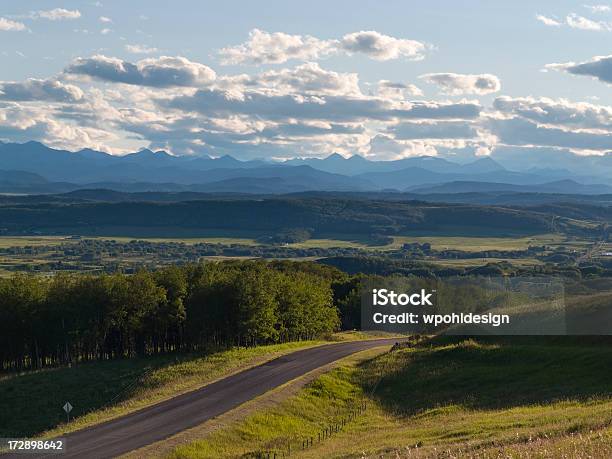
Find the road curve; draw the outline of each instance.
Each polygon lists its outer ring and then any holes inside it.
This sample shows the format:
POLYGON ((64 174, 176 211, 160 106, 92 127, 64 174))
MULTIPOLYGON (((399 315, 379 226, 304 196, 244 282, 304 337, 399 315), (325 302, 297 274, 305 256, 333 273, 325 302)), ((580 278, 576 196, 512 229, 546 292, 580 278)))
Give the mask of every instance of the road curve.
POLYGON ((164 439, 182 431, 193 427, 232 409, 272 389, 322 366, 357 352, 384 345, 390 345, 398 341, 394 339, 377 339, 364 341, 346 342, 326 345, 300 350, 274 359, 268 362, 227 377, 198 389, 109 421, 65 435, 66 449, 64 453, 59 455, 62 459, 73 458, 84 458, 93 459, 115 457, 164 439))

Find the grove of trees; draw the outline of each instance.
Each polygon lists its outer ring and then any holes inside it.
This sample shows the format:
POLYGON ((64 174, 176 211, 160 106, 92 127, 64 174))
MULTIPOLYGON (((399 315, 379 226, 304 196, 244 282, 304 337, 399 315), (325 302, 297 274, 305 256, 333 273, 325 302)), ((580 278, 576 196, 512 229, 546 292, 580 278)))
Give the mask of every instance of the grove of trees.
POLYGON ((166 267, 152 272, 142 270, 130 276, 122 273, 101 275, 63 274, 47 277, 20 274, 0 280, 0 370, 22 370, 94 360, 100 360, 176 351, 195 351, 211 346, 252 345, 313 338, 337 330, 340 325, 339 312, 334 304, 332 285, 342 274, 333 268, 307 263, 241 261, 166 267))

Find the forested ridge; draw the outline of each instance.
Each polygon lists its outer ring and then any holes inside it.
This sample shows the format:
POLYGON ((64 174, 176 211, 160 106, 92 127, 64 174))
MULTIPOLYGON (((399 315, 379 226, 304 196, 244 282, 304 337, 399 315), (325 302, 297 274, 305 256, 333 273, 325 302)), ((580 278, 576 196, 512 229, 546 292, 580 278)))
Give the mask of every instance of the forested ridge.
MULTIPOLYGON (((260 231, 276 231, 280 228, 310 228, 315 233, 344 233, 349 227, 352 234, 397 234, 407 230, 427 230, 454 227, 477 227, 483 232, 491 231, 495 232, 504 231, 527 233, 541 233, 551 230, 551 216, 545 213, 528 210, 490 206, 433 204, 407 201, 403 202, 350 199, 278 198, 274 199, 238 199, 187 201, 169 203, 159 202, 120 202, 26 203, 0 205, 0 229, 9 234, 36 232, 47 234, 102 234, 110 228, 123 227, 146 228, 148 232, 164 234, 172 228, 203 230, 212 229, 260 231)), ((568 229, 572 229, 572 225, 566 224, 568 229)))
POLYGON ((94 360, 101 360, 176 351, 194 351, 213 346, 252 345, 313 338, 338 329, 340 325, 339 313, 334 302, 332 284, 345 276, 335 269, 309 263, 271 263, 250 261, 199 264, 180 267, 172 266, 153 272, 143 270, 133 274, 89 275, 59 274, 51 278, 20 274, 0 280, 0 370, 22 370, 94 360))

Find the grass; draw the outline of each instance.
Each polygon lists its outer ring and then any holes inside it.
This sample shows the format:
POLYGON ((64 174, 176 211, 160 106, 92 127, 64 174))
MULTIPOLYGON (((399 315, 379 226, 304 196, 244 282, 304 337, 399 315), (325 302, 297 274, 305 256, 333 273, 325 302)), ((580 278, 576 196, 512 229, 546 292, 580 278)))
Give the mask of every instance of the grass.
POLYGON ((379 350, 373 349, 348 358, 336 369, 316 379, 297 395, 282 403, 279 407, 261 411, 251 415, 234 427, 214 432, 207 440, 199 441, 178 448, 171 457, 204 457, 208 458, 237 457, 250 452, 269 450, 287 450, 287 442, 293 442, 293 451, 301 439, 316 436, 321 429, 328 426, 332 419, 338 419, 352 408, 355 402, 362 399, 364 393, 362 387, 351 382, 351 375, 354 369, 353 365, 369 355, 378 354, 379 350))
POLYGON ((439 339, 389 353, 356 365, 348 363, 319 378, 300 392, 277 407, 262 411, 196 442, 177 448, 171 456, 175 458, 239 457, 250 452, 272 450, 283 451, 290 440, 294 446, 292 456, 313 458, 420 457, 609 457, 612 452, 612 384, 605 369, 612 367, 612 341, 603 338, 586 341, 570 337, 542 338, 489 338, 475 339, 439 339), (317 431, 347 416, 354 402, 365 396, 369 399, 367 411, 324 442, 317 442, 317 431), (312 448, 301 450, 302 439, 312 436, 316 439, 312 448))
POLYGON ((0 374, 0 437, 44 435, 53 435, 75 430, 108 420, 203 386, 217 379, 299 349, 332 342, 371 339, 393 336, 385 333, 347 332, 333 333, 324 340, 295 342, 248 348, 234 348, 214 352, 194 354, 170 354, 150 357, 86 363, 69 368, 49 369, 21 374, 0 374), (75 407, 71 414, 73 418, 69 424, 65 424, 65 413, 60 409, 67 400, 75 407))
POLYGON ((319 340, 249 348, 238 348, 201 355, 168 355, 81 364, 72 368, 61 368, 32 372, 17 376, 6 376, 0 379, 0 437, 36 435, 51 429, 57 429, 53 433, 71 431, 107 420, 196 388, 236 371, 293 351, 297 349, 323 343, 319 340), (64 426, 65 414, 60 408, 68 400, 74 407, 72 414, 75 419, 64 426), (148 371, 146 378, 141 377, 148 371))

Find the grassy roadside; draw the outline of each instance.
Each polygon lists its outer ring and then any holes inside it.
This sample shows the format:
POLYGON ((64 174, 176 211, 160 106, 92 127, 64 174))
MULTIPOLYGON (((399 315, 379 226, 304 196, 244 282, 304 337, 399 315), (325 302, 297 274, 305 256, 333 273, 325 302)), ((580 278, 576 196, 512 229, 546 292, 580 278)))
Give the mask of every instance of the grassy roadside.
POLYGON ((221 415, 192 428, 181 432, 171 437, 144 447, 121 456, 125 459, 156 458, 163 458, 173 453, 176 448, 197 441, 210 435, 215 432, 219 432, 231 427, 256 413, 263 412, 279 406, 283 402, 300 393, 302 389, 323 375, 343 365, 355 365, 388 351, 391 346, 385 345, 358 352, 318 368, 271 390, 221 415))
POLYGON ((602 343, 582 343, 576 339, 488 339, 448 342, 439 341, 400 350, 357 364, 346 363, 311 383, 298 394, 274 408, 261 411, 228 428, 215 432, 201 440, 178 448, 171 454, 173 458, 239 457, 244 454, 270 450, 282 451, 290 440, 293 444, 292 457, 320 458, 415 457, 612 457, 612 386, 605 369, 612 366, 612 348, 609 340, 602 343), (368 410, 326 441, 317 443, 317 434, 321 429, 347 416, 355 402, 365 396, 369 399, 368 410), (301 451, 301 440, 314 436, 314 447, 301 451), (372 397, 367 394, 380 380, 372 397))
POLYGON ((69 368, 52 369, 0 378, 0 437, 44 435, 54 435, 75 430, 108 420, 197 388, 231 374, 299 349, 340 341, 375 338, 379 336, 356 332, 344 332, 332 335, 325 340, 297 342, 249 348, 236 348, 206 354, 170 355, 88 363, 69 368), (67 424, 61 407, 68 400, 74 407, 71 422, 67 424))
POLYGON ((316 341, 247 348, 237 348, 204 355, 169 355, 88 363, 69 368, 51 369, 0 379, 0 436, 34 435, 53 428, 48 434, 71 431, 107 420, 196 388, 228 374, 300 348, 322 344, 316 341), (66 419, 61 407, 68 400, 74 407, 72 414, 74 418, 69 424, 65 424, 66 419))

